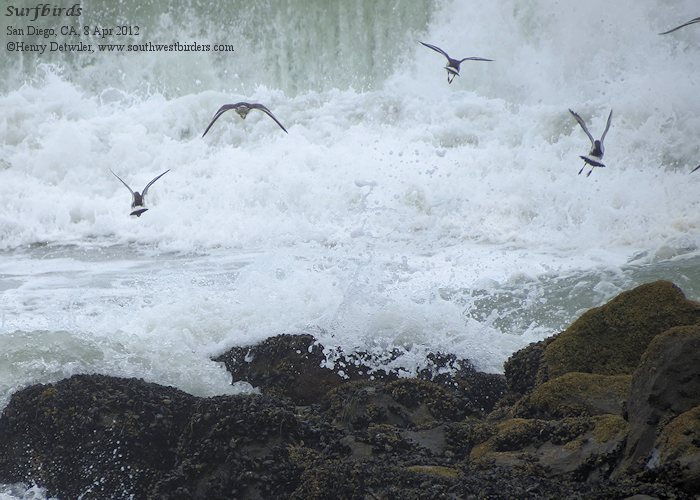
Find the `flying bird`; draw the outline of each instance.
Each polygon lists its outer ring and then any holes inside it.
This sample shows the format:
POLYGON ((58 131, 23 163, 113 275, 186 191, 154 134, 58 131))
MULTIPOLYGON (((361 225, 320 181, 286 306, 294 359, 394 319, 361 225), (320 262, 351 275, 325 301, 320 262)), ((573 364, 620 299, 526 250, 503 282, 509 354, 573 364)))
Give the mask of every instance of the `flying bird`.
POLYGON ((150 181, 146 186, 141 193, 132 190, 117 174, 110 170, 115 177, 129 190, 132 196, 131 211, 130 215, 139 217, 149 209, 145 207, 145 197, 150 186, 171 169, 168 169, 150 181))
POLYGON ((700 169, 700 165, 699 165, 693 169, 690 173, 692 173, 700 169))
POLYGON ((234 104, 225 104, 218 110, 202 135, 203 138, 211 127, 222 114, 229 110, 233 109, 243 119, 245 119, 249 112, 254 109, 260 110, 266 114, 277 123, 282 130, 286 133, 288 133, 286 129, 267 107, 261 104, 255 103, 239 102, 234 104))
POLYGON ((590 176, 594 167, 605 167, 605 164, 602 163, 602 159, 604 155, 604 139, 610 127, 613 111, 611 110, 608 117, 606 126, 600 140, 595 140, 589 131, 584 121, 577 113, 570 109, 569 110, 590 140, 592 145, 592 148, 588 155, 583 155, 579 157, 584 160, 584 164, 579 172, 579 176, 581 174, 587 164, 591 166, 591 169, 586 176, 590 176))
POLYGON ((700 23, 700 17, 697 17, 685 23, 670 30, 660 33, 659 34, 659 35, 663 35, 668 34, 687 26, 696 23, 700 23))
POLYGON ((423 45, 441 54, 447 58, 447 66, 445 66, 448 75, 447 76, 448 84, 450 84, 456 76, 459 76, 460 67, 461 63, 467 60, 482 61, 492 61, 494 60, 477 57, 470 57, 464 58, 460 60, 451 58, 445 51, 434 45, 428 44, 429 43, 419 42, 423 45))

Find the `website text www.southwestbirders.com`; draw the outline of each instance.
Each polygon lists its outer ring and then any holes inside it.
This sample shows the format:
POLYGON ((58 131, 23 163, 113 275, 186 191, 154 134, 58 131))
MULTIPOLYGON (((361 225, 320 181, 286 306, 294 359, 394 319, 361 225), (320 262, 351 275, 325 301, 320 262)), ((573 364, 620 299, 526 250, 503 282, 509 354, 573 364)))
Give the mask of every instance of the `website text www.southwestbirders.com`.
POLYGON ((102 52, 208 52, 212 51, 219 52, 230 52, 234 51, 233 46, 228 44, 201 44, 196 42, 190 43, 185 43, 175 42, 167 44, 148 42, 133 44, 97 44, 98 50, 102 52))

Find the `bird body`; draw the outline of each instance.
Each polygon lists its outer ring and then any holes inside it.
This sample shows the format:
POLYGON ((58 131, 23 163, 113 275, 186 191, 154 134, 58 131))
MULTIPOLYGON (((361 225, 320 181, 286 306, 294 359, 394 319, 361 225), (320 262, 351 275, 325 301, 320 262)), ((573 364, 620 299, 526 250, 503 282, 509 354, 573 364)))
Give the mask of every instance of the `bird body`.
POLYGON ((612 108, 609 114, 604 132, 599 140, 594 139, 587 127, 584 120, 575 112, 570 109, 569 110, 588 137, 591 142, 592 147, 588 155, 581 155, 580 158, 584 160, 584 165, 578 173, 581 174, 586 165, 590 165, 592 169, 588 172, 587 176, 591 175, 593 168, 606 166, 602 161, 604 154, 604 139, 610 127, 613 112, 612 108))
POLYGON ((110 170, 111 173, 128 189, 132 196, 131 211, 130 215, 133 216, 139 217, 149 209, 145 207, 145 197, 150 186, 169 171, 168 169, 150 181, 142 191, 143 192, 134 191, 115 173, 110 170))
POLYGON ((278 126, 286 133, 288 133, 286 129, 267 107, 261 104, 244 102, 240 102, 233 104, 226 104, 220 107, 207 127, 202 136, 203 138, 212 126, 221 115, 227 111, 233 109, 243 119, 245 119, 250 111, 254 109, 260 110, 266 114, 277 123, 278 126))
MULTIPOLYGON (((593 167, 607 167, 602 161, 602 156, 596 155, 592 153, 588 155, 580 155, 579 157, 584 160, 585 164, 591 165, 593 167)), ((582 172, 580 170, 579 174, 582 172)), ((591 171, 590 173, 586 175, 590 175, 591 171)))
POLYGON ((446 57, 447 61, 446 69, 448 74, 448 84, 452 83, 452 82, 456 76, 459 76, 460 68, 461 63, 467 60, 482 61, 488 61, 492 62, 494 60, 477 57, 469 57, 461 59, 455 59, 449 56, 445 51, 438 47, 434 45, 422 42, 419 42, 423 45, 441 54, 446 57))

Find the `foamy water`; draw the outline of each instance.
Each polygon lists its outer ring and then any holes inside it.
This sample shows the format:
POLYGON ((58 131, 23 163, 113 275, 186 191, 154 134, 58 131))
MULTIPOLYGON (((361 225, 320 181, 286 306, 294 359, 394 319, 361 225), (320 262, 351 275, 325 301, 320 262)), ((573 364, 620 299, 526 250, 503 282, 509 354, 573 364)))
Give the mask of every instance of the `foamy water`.
POLYGON ((247 1, 199 11, 188 2, 166 11, 160 3, 127 2, 115 13, 108 2, 83 2, 83 24, 122 19, 141 24, 145 39, 226 42, 237 47, 233 54, 3 55, 13 70, 2 76, 0 100, 0 409, 18 388, 86 372, 140 377, 202 395, 234 393, 228 372, 208 358, 234 345, 249 345, 279 333, 313 331, 327 348, 406 351, 396 364, 415 371, 430 351, 448 351, 470 359, 481 369, 497 373, 512 351, 563 329, 582 312, 637 284, 659 278, 672 279, 693 299, 700 298, 698 189, 700 173, 688 174, 700 161, 700 29, 692 26, 663 37, 656 34, 698 15, 696 2, 646 0, 630 3, 514 1, 496 2, 360 2, 329 7, 326 2, 280 2, 272 9, 247 1), (611 107, 615 111, 605 143, 607 168, 576 175, 591 144, 566 109, 579 112, 599 137, 611 107), (222 116, 204 139, 202 132, 220 104, 241 100, 264 102, 290 131, 286 135, 266 115, 253 110, 244 122, 232 111, 222 116), (112 169, 136 190, 165 169, 172 169, 149 190, 149 211, 137 220, 128 217, 130 195, 108 170, 112 169), (448 86, 442 56, 418 44, 419 39, 439 46, 455 57, 480 56, 495 62, 463 62, 461 76, 448 86))

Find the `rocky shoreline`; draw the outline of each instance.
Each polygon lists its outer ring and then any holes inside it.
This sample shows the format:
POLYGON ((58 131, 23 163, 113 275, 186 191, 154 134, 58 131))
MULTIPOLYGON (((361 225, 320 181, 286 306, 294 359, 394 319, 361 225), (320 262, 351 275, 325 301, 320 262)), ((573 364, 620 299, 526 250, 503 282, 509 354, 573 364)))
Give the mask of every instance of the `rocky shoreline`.
POLYGON ((437 353, 415 378, 402 378, 397 371, 370 371, 362 354, 326 361, 323 347, 310 335, 279 335, 252 347, 236 347, 213 360, 225 363, 234 382, 244 380, 259 388, 263 394, 201 398, 158 384, 99 375, 79 375, 51 384, 37 384, 16 392, 0 418, 0 482, 37 484, 59 498, 293 498, 297 499, 570 498, 696 498, 700 488, 700 304, 687 300, 680 289, 667 281, 641 285, 586 313, 563 332, 512 354, 502 376, 477 372, 469 361, 437 353))

